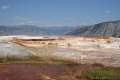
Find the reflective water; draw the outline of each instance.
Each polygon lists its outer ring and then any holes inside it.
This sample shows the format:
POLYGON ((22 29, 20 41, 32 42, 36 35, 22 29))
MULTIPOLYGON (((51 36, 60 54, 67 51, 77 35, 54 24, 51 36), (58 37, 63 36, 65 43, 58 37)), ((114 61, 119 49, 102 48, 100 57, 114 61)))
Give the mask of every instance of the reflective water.
POLYGON ((0 55, 1 57, 8 56, 19 56, 19 57, 31 55, 31 54, 25 47, 18 45, 14 43, 2 42, 0 42, 0 55))

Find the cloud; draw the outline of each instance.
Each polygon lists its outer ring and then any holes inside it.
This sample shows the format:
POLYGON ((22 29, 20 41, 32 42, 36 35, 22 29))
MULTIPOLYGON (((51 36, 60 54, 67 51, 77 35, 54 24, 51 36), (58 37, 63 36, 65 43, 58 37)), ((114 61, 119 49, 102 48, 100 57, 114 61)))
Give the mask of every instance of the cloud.
POLYGON ((7 10, 5 9, 11 8, 7 5, 5 5, 1 6, 2 11, 3 10, 7 10))
POLYGON ((14 19, 16 21, 20 23, 18 24, 25 24, 36 25, 40 23, 40 21, 34 20, 30 17, 26 16, 15 16, 14 19))
POLYGON ((32 19, 30 17, 22 16, 15 16, 15 19, 18 20, 26 21, 32 19))
POLYGON ((110 14, 111 12, 111 10, 106 10, 105 12, 106 14, 110 14))
POLYGON ((52 22, 47 21, 35 20, 31 17, 29 16, 14 16, 14 22, 16 22, 16 24, 22 25, 26 24, 27 25, 31 25, 44 26, 54 26, 50 23, 52 22))

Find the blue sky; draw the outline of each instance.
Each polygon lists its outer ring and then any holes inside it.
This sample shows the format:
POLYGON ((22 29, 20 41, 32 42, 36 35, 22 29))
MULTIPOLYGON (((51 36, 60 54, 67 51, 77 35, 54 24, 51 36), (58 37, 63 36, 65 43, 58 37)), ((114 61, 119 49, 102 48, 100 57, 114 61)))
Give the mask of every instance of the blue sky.
POLYGON ((116 20, 120 20, 120 0, 0 0, 0 25, 14 25, 31 24, 41 26, 70 26, 85 25, 92 24, 104 21, 116 20))

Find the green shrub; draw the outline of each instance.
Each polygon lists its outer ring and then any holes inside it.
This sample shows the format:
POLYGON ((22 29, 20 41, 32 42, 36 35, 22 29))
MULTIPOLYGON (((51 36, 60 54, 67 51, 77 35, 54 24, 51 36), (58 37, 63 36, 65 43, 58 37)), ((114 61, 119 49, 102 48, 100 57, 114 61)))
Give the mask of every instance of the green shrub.
POLYGON ((0 63, 15 62, 16 61, 40 61, 42 59, 40 57, 31 55, 29 56, 22 57, 12 56, 0 57, 0 63))
POLYGON ((71 65, 75 64, 79 64, 79 63, 71 60, 67 60, 59 59, 51 59, 49 60, 55 63, 66 64, 70 64, 68 65, 73 64, 71 65))
POLYGON ((87 72, 82 73, 81 77, 92 79, 100 79, 98 80, 107 79, 105 80, 114 79, 120 79, 120 68, 110 68, 106 67, 108 68, 101 68, 85 71, 87 72))

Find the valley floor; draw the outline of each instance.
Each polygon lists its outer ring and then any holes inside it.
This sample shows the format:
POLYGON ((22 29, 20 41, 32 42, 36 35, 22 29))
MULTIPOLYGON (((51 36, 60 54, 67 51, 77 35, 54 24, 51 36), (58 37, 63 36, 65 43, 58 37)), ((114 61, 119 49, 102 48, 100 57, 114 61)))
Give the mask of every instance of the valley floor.
MULTIPOLYGON (((82 47, 80 46, 76 48, 76 45, 73 45, 73 46, 74 48, 71 47, 72 45, 67 43, 67 47, 65 43, 65 45, 61 45, 62 41, 61 43, 60 41, 60 45, 52 44, 54 43, 54 41, 52 41, 53 43, 48 43, 50 41, 54 39, 48 39, 48 40, 44 46, 41 46, 41 40, 45 40, 46 42, 46 39, 31 39, 21 43, 21 42, 18 38, 17 41, 19 42, 17 42, 12 39, 17 37, 5 37, 0 39, 0 80, 97 80, 94 78, 98 77, 98 79, 101 80, 99 77, 102 78, 110 78, 112 77, 118 80, 120 80, 120 78, 118 74, 120 74, 120 51, 119 47, 115 48, 101 48, 98 46, 94 46, 94 44, 91 48, 88 43, 83 43, 77 40, 80 44, 78 45, 82 45, 82 47), (82 44, 88 44, 83 46, 82 44), (103 68, 104 69, 99 69, 99 68, 103 68), (92 70, 92 72, 90 71, 88 70, 92 70), (92 48, 93 48, 94 49, 89 49, 92 48), (30 46, 33 45, 35 46, 30 46), (103 74, 105 75, 100 75, 103 74), (84 76, 83 74, 84 72, 84 76)), ((74 40, 71 39, 70 42, 73 44, 75 44, 74 40)), ((105 43, 106 45, 108 44, 106 43, 105 43)))
POLYGON ((50 64, 42 63, 44 64, 36 63, 13 63, 9 64, 0 64, 0 80, 90 80, 86 78, 82 78, 80 77, 81 73, 91 69, 95 68, 95 66, 89 65, 84 65, 78 64, 80 65, 76 64, 77 65, 73 64, 68 65, 66 64, 50 64))

